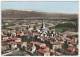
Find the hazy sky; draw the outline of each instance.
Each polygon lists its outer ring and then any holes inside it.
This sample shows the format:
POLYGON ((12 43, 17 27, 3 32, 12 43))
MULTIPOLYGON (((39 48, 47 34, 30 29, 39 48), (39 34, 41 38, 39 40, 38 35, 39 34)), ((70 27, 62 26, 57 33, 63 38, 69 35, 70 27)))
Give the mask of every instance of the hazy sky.
POLYGON ((3 10, 4 9, 12 9, 25 10, 31 10, 36 11, 49 12, 58 12, 62 13, 60 12, 73 13, 77 13, 78 11, 78 2, 2 2, 1 6, 3 10))

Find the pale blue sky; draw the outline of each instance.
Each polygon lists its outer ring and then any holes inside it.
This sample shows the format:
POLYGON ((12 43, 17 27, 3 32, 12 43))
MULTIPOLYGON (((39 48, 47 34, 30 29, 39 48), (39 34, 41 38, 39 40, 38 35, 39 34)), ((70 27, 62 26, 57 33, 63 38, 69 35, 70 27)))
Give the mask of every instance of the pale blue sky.
POLYGON ((49 12, 61 12, 74 13, 78 12, 78 2, 2 2, 1 6, 3 10, 4 9, 11 9, 24 10, 31 10, 36 11, 49 12))

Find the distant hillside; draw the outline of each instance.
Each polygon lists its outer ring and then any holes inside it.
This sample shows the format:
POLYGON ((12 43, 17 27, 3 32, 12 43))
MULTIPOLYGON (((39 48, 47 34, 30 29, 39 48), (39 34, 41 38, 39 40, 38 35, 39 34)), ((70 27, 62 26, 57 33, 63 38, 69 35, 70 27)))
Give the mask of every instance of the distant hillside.
MULTIPOLYGON (((14 10, 2 10, 2 19, 13 19, 11 18, 15 19, 15 18, 19 19, 20 18, 21 19, 22 17, 22 19, 31 17, 42 17, 46 18, 46 16, 49 20, 51 18, 54 19, 78 19, 78 15, 76 14, 66 14, 58 13, 54 13, 40 12, 32 11, 28 11, 14 10)), ((33 19, 34 19, 35 18, 33 18, 33 19)), ((37 19, 38 19, 39 18, 37 18, 37 19)))

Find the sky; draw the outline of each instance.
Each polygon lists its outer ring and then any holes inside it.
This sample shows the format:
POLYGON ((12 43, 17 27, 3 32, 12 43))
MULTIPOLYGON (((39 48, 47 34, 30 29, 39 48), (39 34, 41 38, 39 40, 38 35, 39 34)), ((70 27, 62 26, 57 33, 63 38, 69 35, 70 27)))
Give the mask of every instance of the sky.
POLYGON ((48 2, 37 2, 39 1, 35 2, 28 2, 30 1, 26 2, 27 1, 21 2, 23 1, 19 2, 21 1, 12 2, 8 1, 10 2, 2 2, 1 4, 1 8, 2 10, 9 9, 21 10, 25 10, 32 11, 33 10, 34 11, 47 12, 59 12, 59 13, 63 12, 64 14, 64 12, 69 13, 77 13, 78 11, 78 2, 52 2, 54 1, 48 2))

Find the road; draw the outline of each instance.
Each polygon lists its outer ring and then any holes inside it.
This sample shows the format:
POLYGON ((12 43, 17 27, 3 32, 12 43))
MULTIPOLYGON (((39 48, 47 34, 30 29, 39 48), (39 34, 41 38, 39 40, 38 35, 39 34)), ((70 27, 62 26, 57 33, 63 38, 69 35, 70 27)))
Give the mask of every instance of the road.
POLYGON ((28 52, 21 51, 17 49, 15 50, 14 50, 4 54, 1 55, 3 56, 30 56, 28 52))

